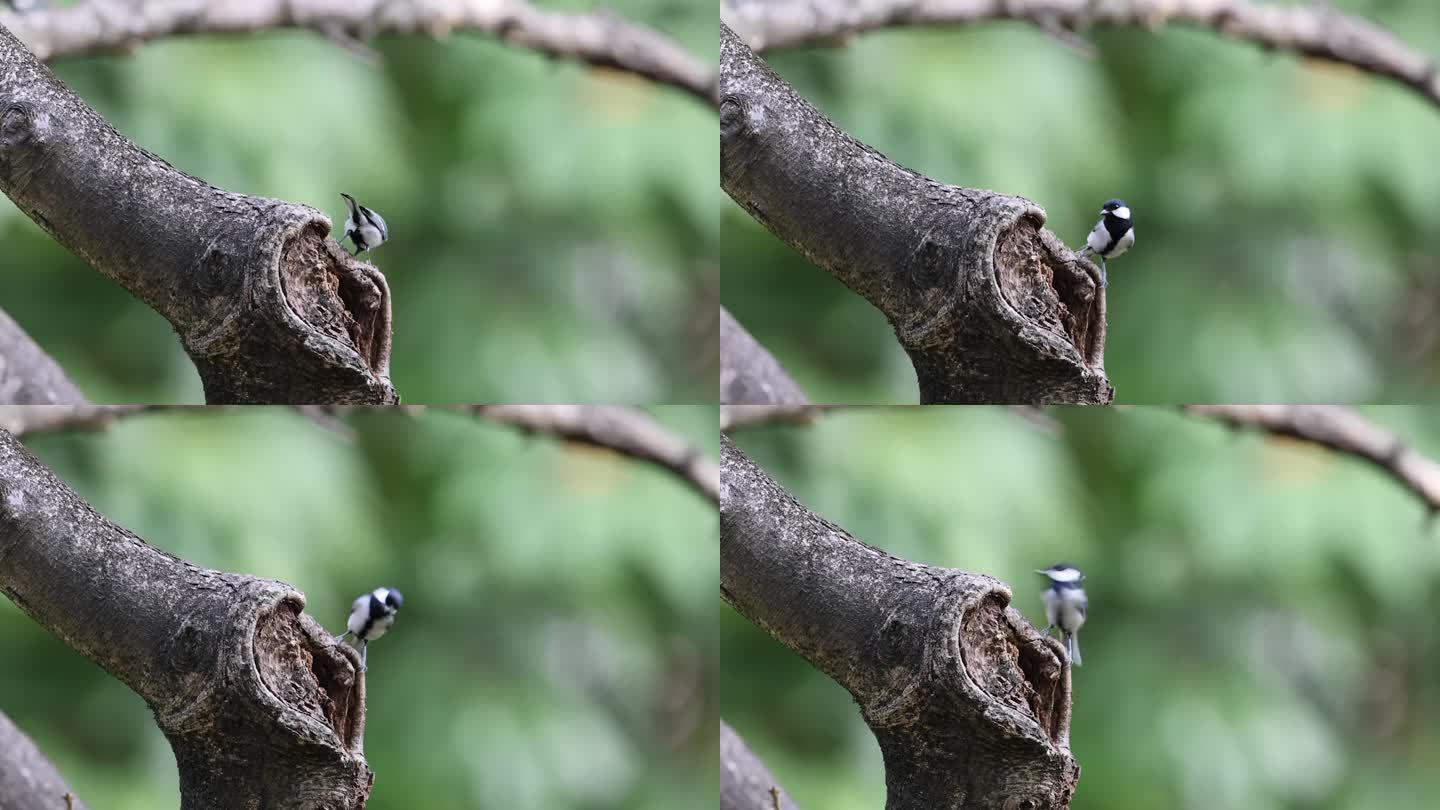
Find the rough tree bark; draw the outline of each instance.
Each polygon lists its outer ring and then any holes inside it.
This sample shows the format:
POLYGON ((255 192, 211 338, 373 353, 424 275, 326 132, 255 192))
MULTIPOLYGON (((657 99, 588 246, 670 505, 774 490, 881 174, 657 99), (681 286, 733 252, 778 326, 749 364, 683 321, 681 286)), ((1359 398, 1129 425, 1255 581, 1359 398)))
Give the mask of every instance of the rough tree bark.
POLYGON ((720 398, 721 404, 750 405, 806 405, 809 401, 798 385, 771 354, 762 346, 733 317, 725 307, 720 308, 721 357, 720 398))
POLYGON ((721 498, 721 593, 728 605, 850 691, 877 739, 887 771, 887 810, 1036 810, 1067 807, 1077 785, 1079 768, 1069 750, 1070 670, 1058 642, 1044 635, 1011 606, 1008 587, 988 576, 905 561, 867 545, 805 508, 722 435, 721 498))
POLYGON ((989 191, 946 185, 899 166, 840 130, 769 68, 733 31, 721 24, 721 182, 727 193, 777 236, 884 313, 915 367, 923 403, 1109 403, 1114 393, 1103 369, 1105 309, 1097 268, 1043 228, 1045 211, 1026 199, 989 191))
POLYGON ((327 216, 307 206, 226 192, 178 170, 126 139, 56 77, 7 30, 0 26, 0 190, 54 238, 170 320, 196 366, 209 402, 254 403, 264 402, 385 404, 399 401, 389 377, 391 324, 389 288, 377 268, 354 259, 327 235, 331 226, 327 216))
POLYGON ((86 400, 83 394, 54 360, 38 346, 20 326, 4 312, 0 310, 0 405, 65 405, 84 404, 86 400))
POLYGON ((358 673, 358 656, 302 611, 305 597, 284 583, 200 568, 160 551, 98 514, 9 434, 0 430, 0 591, 41 625, 135 691, 149 704, 176 757, 183 810, 254 810, 261 807, 312 810, 346 810, 363 807, 374 779, 363 757, 364 679, 358 673))
POLYGON ((88 810, 87 806, 75 796, 56 769, 34 744, 4 713, 0 711, 0 810, 88 810))

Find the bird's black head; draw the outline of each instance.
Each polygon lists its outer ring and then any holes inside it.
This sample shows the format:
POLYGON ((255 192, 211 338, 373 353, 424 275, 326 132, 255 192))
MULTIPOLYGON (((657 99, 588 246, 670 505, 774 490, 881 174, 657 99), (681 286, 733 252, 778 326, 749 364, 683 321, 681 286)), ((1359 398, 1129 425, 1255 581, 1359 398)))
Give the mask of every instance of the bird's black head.
POLYGON ((1102 207, 1101 214, 1107 217, 1112 217, 1126 222, 1130 222, 1132 218, 1130 209, 1124 201, 1119 199, 1112 199, 1105 202, 1102 207))
POLYGON ((1044 576, 1051 581, 1058 584, 1074 584, 1083 581, 1085 575, 1074 565, 1067 562, 1061 562, 1044 569, 1036 570, 1037 574, 1044 576))
POLYGON ((399 609, 403 604, 403 596, 399 591, 393 588, 388 588, 385 600, 386 604, 393 609, 399 609))

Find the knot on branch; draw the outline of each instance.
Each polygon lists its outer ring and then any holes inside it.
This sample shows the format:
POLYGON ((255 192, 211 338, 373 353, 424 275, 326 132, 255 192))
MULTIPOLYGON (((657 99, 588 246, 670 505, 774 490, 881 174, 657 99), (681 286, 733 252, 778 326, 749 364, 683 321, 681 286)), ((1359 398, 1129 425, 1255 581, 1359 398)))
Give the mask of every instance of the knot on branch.
POLYGON ((49 129, 49 116, 35 105, 27 102, 18 101, 10 104, 0 113, 0 178, 6 186, 22 191, 41 162, 42 149, 49 129))
POLYGON ((923 667, 910 667, 907 682, 878 690, 878 700, 861 706, 885 757, 888 785, 905 784, 903 807, 997 807, 1066 808, 1078 780, 1078 767, 1068 749, 1070 700, 1068 672, 1059 643, 1045 637, 1009 605, 1010 593, 1001 583, 986 577, 954 572, 933 602, 933 616, 926 627, 893 626, 888 620, 880 638, 912 633, 923 647, 923 667))
POLYGON ((1016 403, 1049 402, 1108 403, 1114 394, 1103 369, 1105 310, 1097 270, 1044 228, 1044 211, 1026 199, 989 193, 969 194, 973 204, 954 214, 955 235, 935 233, 946 224, 937 221, 903 273, 911 288, 933 292, 926 298, 912 297, 905 308, 892 307, 889 313, 898 339, 915 364, 923 403, 985 402, 1016 403), (940 284, 936 273, 942 269, 955 283, 940 284))

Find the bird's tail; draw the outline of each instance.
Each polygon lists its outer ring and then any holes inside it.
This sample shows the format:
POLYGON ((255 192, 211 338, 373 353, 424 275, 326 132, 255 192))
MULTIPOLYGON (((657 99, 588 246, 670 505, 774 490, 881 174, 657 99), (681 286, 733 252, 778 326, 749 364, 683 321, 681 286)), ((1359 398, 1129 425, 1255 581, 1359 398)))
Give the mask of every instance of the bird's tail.
POLYGON ((1069 658, 1072 666, 1081 666, 1081 655, 1077 634, 1067 634, 1066 638, 1067 642, 1069 658))

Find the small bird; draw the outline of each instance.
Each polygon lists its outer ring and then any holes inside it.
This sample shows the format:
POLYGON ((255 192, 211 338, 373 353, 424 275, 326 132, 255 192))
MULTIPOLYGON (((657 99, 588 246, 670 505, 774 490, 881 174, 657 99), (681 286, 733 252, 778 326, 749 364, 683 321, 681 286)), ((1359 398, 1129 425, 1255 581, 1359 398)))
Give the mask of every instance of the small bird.
POLYGON ((1101 287, 1107 286, 1106 266, 1105 261, 1125 253, 1135 242, 1135 237, 1130 209, 1123 200, 1112 199, 1105 202, 1100 212, 1101 218, 1087 236, 1086 245, 1078 252, 1082 257, 1091 254, 1099 256, 1101 260, 1101 287))
POLYGON ((388 240, 388 228, 383 218, 376 212, 358 203, 350 195, 341 193, 349 208, 349 214, 344 226, 344 233, 339 241, 343 242, 345 238, 350 238, 356 248, 355 255, 363 251, 369 251, 388 240))
POLYGON ((1048 624, 1045 631, 1047 635, 1052 628, 1059 627, 1070 661, 1075 666, 1081 665, 1081 656, 1078 640, 1078 632, 1085 622, 1088 605, 1088 599, 1081 585, 1084 579, 1083 573, 1076 566, 1066 563, 1057 563, 1049 568, 1034 571, 1048 579, 1049 585, 1041 594, 1048 624))
POLYGON ((360 644, 361 660, 361 672, 366 671, 366 656, 368 643, 384 635, 394 623, 396 614, 403 603, 403 598, 400 592, 394 588, 380 587, 369 593, 361 596, 354 600, 348 619, 346 632, 336 636, 336 641, 341 641, 352 634, 360 644))

